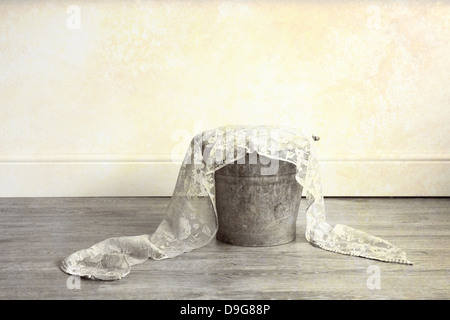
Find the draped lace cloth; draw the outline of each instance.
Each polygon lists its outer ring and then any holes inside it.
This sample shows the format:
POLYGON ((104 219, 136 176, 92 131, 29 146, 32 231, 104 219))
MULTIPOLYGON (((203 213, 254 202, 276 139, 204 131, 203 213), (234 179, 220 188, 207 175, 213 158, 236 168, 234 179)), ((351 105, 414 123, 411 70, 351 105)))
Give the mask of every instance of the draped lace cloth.
POLYGON ((195 136, 192 140, 181 166, 173 195, 166 210, 165 217, 155 232, 151 235, 109 238, 87 249, 77 251, 62 261, 60 267, 64 272, 93 279, 108 280, 117 280, 127 275, 133 265, 141 263, 149 259, 159 260, 174 257, 206 245, 214 238, 218 228, 217 210, 215 204, 215 184, 214 175, 215 171, 239 159, 244 158, 246 153, 256 152, 273 160, 287 161, 297 166, 296 181, 303 186, 303 192, 306 197, 306 240, 313 245, 326 250, 342 254, 367 258, 388 262, 411 264, 406 258, 405 252, 387 241, 341 224, 332 226, 326 222, 324 202, 319 175, 318 162, 314 152, 312 139, 294 129, 275 127, 226 126, 204 132, 195 136))

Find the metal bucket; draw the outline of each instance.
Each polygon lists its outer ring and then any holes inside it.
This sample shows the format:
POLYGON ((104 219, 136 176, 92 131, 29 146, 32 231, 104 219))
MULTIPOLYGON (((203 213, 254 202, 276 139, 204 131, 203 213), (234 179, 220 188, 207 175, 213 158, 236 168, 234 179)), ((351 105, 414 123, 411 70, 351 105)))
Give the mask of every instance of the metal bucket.
POLYGON ((271 246, 283 244, 294 240, 296 235, 296 222, 300 203, 302 188, 295 178, 296 172, 296 165, 283 161, 278 161, 278 171, 271 175, 261 175, 261 169, 270 167, 270 161, 276 161, 257 154, 246 154, 245 164, 238 164, 237 161, 220 169, 215 173, 216 203, 219 225, 216 237, 218 241, 240 246, 271 246), (258 163, 252 164, 248 159, 256 159, 258 163))

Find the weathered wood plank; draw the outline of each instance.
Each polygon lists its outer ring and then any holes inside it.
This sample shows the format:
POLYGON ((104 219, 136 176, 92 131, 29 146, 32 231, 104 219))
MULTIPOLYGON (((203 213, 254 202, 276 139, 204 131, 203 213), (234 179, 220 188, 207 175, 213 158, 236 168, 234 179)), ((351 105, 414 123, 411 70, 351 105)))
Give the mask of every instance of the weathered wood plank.
POLYGON ((0 198, 0 299, 327 299, 332 298, 355 299, 450 299, 450 198, 360 198, 326 199, 327 219, 331 224, 342 223, 385 238, 405 249, 414 266, 391 264, 330 253, 310 246, 304 238, 305 215, 299 215, 296 240, 286 245, 266 248, 251 248, 237 247, 213 241, 207 246, 172 259, 160 261, 151 261, 135 266, 130 276, 115 282, 81 281, 81 289, 68 290, 66 282, 69 277, 58 269, 59 261, 72 252, 89 246, 108 237, 152 233, 162 219, 169 198, 0 198), (367 287, 368 266, 380 267, 381 288, 372 290, 367 287))

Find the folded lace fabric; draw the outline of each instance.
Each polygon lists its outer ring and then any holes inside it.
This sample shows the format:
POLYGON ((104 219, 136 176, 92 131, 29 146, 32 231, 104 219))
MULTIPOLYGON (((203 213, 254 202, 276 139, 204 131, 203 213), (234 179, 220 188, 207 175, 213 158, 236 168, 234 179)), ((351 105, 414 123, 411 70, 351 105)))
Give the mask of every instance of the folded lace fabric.
POLYGON ((111 238, 103 241, 87 249, 77 251, 62 261, 60 267, 66 273, 99 280, 116 280, 128 275, 132 266, 150 259, 159 260, 174 257, 206 245, 214 238, 218 228, 218 222, 215 201, 215 184, 214 175, 215 171, 243 157, 248 153, 256 152, 271 159, 291 162, 297 166, 296 180, 303 186, 303 192, 306 196, 306 239, 313 245, 332 252, 389 262, 412 264, 407 259, 404 251, 385 240, 340 224, 332 226, 325 221, 325 210, 319 174, 318 163, 313 147, 312 139, 291 128, 264 126, 253 127, 247 126, 226 126, 200 133, 193 138, 181 166, 174 191, 166 211, 165 217, 155 232, 151 235, 111 238))

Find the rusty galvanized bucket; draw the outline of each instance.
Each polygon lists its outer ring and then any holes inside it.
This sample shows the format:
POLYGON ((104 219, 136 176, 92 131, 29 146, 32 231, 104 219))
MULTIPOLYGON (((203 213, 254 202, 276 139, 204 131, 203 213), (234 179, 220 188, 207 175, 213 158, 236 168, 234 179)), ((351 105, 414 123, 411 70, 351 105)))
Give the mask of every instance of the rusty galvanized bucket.
POLYGON ((283 244, 294 240, 296 235, 296 221, 300 203, 302 188, 295 178, 297 168, 294 164, 284 161, 272 160, 257 154, 246 154, 245 164, 238 164, 237 161, 220 169, 215 173, 216 203, 219 225, 216 237, 219 241, 240 246, 271 246, 283 244), (272 164, 268 161, 278 161, 278 170, 275 174, 263 175, 261 169, 267 168, 272 164), (250 158, 255 160, 250 162, 250 158))

